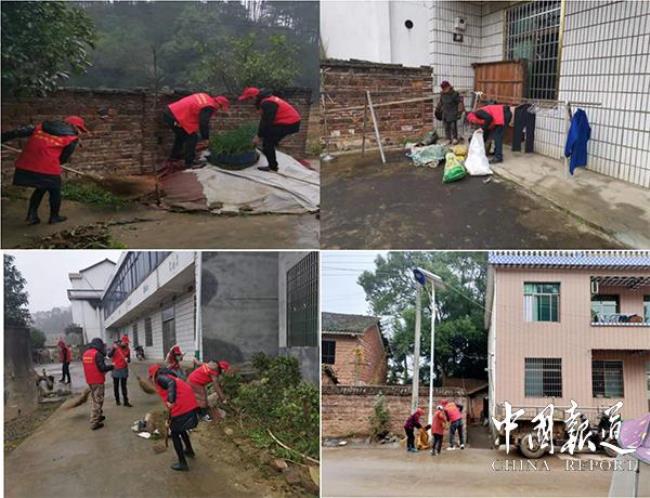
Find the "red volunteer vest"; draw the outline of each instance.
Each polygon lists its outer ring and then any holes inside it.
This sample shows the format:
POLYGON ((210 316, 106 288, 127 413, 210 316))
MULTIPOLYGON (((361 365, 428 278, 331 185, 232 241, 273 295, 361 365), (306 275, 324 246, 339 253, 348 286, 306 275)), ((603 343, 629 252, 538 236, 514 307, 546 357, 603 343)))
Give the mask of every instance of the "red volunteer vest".
POLYGON ((444 434, 444 416, 441 412, 437 411, 433 413, 433 417, 431 431, 432 434, 444 434))
POLYGON ((294 124, 301 121, 301 116, 295 108, 287 102, 276 96, 272 96, 261 100, 260 104, 269 101, 276 103, 278 107, 273 124, 276 125, 287 125, 294 124))
POLYGON ((114 352, 112 358, 115 369, 121 369, 128 368, 127 358, 128 354, 119 346, 114 347, 114 352))
MULTIPOLYGON (((198 408, 198 405, 191 387, 185 382, 178 378, 174 378, 176 385, 176 402, 172 405, 171 412, 172 417, 183 415, 198 408)), ((167 401, 167 391, 163 389, 156 381, 155 386, 158 393, 165 403, 167 401)))
POLYGON ((66 347, 65 354, 66 352, 66 362, 68 363, 72 362, 72 355, 73 357, 72 348, 70 347, 66 347))
MULTIPOLYGON (((489 128, 492 129, 498 126, 502 126, 505 124, 504 105, 494 104, 477 109, 487 112, 493 119, 492 123, 491 123, 489 128)), ((480 125, 484 125, 484 121, 474 114, 476 117, 475 122, 480 125)))
POLYGON ((197 385, 204 386, 211 382, 213 376, 217 376, 220 374, 218 372, 209 368, 207 364, 203 364, 192 372, 191 373, 188 378, 189 382, 197 385))
POLYGON ((455 404, 454 403, 450 403, 445 406, 444 411, 446 412, 450 422, 454 422, 462 418, 462 416, 459 410, 455 404))
POLYGON ((196 93, 181 99, 168 106, 179 125, 189 134, 193 134, 199 131, 199 114, 203 108, 208 107, 216 110, 217 108, 212 97, 205 93, 196 93))
POLYGON ((79 138, 76 136, 57 136, 48 134, 42 130, 42 124, 39 124, 23 149, 15 164, 15 168, 42 174, 59 176, 62 173, 60 161, 60 156, 63 149, 68 145, 79 138))
POLYGON ((98 352, 95 348, 90 348, 83 353, 82 360, 85 377, 87 384, 105 384, 105 373, 100 371, 95 362, 95 358, 98 352))

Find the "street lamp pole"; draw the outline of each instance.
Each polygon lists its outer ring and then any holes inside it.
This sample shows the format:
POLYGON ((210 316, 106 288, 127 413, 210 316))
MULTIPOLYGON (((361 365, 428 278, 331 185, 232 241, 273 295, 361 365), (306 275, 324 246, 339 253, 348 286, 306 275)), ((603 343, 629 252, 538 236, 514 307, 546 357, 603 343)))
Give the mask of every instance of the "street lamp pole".
POLYGON ((419 373, 420 351, 421 323, 421 297, 422 291, 421 286, 417 286, 415 329, 414 349, 413 370, 412 395, 411 412, 413 412, 417 409, 419 400, 418 401, 419 393, 419 373))
POLYGON ((435 285, 432 281, 431 286, 431 327, 430 350, 431 351, 430 358, 430 367, 429 390, 429 400, 428 423, 432 425, 433 417, 433 392, 434 374, 435 330, 436 303, 435 298, 435 285))

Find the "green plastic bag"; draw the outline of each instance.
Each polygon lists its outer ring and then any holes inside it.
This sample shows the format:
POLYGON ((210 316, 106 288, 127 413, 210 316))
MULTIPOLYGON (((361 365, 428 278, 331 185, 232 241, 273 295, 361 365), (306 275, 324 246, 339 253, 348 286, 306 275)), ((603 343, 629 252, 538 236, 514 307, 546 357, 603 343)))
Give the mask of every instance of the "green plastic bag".
POLYGON ((457 157, 451 152, 446 154, 445 160, 445 164, 443 176, 443 183, 449 183, 454 182, 460 180, 466 176, 466 171, 464 167, 457 157))

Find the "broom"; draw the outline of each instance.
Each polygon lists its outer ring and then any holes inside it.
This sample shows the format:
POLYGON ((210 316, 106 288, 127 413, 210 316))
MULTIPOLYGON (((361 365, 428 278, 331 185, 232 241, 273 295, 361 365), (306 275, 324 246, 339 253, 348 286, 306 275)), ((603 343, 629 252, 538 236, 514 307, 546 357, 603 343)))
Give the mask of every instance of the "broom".
POLYGON ((165 429, 164 443, 158 443, 153 446, 154 453, 159 454, 164 452, 167 450, 169 443, 169 433, 171 421, 171 412, 168 412, 168 416, 165 423, 165 429))
POLYGON ((86 403, 89 397, 90 393, 90 388, 86 388, 83 392, 76 396, 68 400, 62 404, 62 408, 68 410, 82 405, 86 403))
MULTIPOLYGON (((103 188, 107 189, 116 194, 122 194, 127 193, 136 188, 140 183, 144 183, 141 180, 127 177, 119 178, 106 178, 90 173, 77 170, 68 166, 61 165, 62 169, 68 172, 73 173, 87 179, 103 188)), ((2 148, 15 153, 21 153, 21 150, 2 143, 2 148)))
POLYGON ((145 393, 150 394, 156 394, 156 391, 154 386, 148 381, 144 379, 139 376, 136 376, 137 380, 140 387, 145 393))

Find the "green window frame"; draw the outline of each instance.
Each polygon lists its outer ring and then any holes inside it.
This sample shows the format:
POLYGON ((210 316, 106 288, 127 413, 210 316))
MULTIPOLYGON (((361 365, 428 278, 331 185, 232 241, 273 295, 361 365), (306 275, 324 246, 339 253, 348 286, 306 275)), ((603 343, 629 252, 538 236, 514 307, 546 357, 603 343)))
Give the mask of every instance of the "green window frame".
POLYGON ((560 283, 536 282, 524 282, 524 311, 526 322, 560 322, 560 283))

